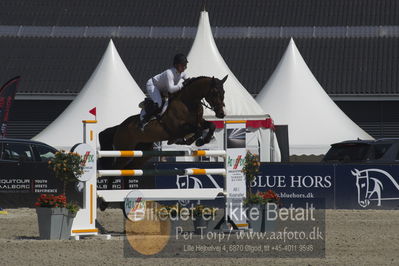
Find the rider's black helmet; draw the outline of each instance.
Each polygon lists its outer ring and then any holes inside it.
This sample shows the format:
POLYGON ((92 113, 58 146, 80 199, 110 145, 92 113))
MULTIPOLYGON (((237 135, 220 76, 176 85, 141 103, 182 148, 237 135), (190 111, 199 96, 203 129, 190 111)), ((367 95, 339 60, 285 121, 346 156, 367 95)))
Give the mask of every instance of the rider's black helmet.
POLYGON ((173 65, 182 64, 187 64, 188 62, 188 61, 185 55, 183 54, 176 54, 174 57, 173 61, 173 65))

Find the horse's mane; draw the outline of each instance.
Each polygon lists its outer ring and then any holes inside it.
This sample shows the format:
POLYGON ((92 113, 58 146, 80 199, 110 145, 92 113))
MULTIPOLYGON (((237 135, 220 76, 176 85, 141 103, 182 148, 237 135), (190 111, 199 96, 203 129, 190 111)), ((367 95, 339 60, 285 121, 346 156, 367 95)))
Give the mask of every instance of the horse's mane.
POLYGON ((184 85, 183 89, 188 86, 192 84, 194 82, 200 79, 206 78, 210 78, 206 76, 199 76, 197 77, 191 78, 187 80, 184 84, 184 85))
POLYGON ((201 79, 208 78, 210 77, 204 76, 199 76, 197 77, 196 77, 188 79, 183 83, 184 85, 182 89, 176 93, 170 95, 170 100, 174 99, 179 97, 185 89, 186 89, 192 84, 197 81, 201 79))

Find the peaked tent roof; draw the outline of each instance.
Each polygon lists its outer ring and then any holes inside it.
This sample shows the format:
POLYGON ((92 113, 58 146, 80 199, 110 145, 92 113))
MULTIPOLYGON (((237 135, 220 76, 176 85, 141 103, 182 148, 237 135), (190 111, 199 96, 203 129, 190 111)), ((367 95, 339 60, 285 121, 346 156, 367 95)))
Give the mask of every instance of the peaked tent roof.
POLYGON ((275 124, 280 125, 288 124, 289 135, 290 155, 313 154, 323 154, 327 151, 331 144, 336 142, 353 139, 371 139, 373 138, 369 135, 344 114, 340 109, 330 98, 315 78, 300 54, 292 38, 282 58, 274 72, 266 84, 256 98, 256 101, 262 106, 265 111, 273 116, 275 124))
MULTIPOLYGON (((227 80, 224 84, 225 92, 225 105, 226 115, 225 119, 245 118, 246 119, 263 119, 268 117, 252 96, 247 91, 237 79, 231 71, 220 54, 213 38, 207 11, 202 11, 200 17, 199 23, 195 39, 188 56, 189 65, 187 71, 188 75, 192 77, 199 76, 214 76, 220 79, 227 75, 229 76, 227 80)), ((218 120, 212 111, 205 109, 204 112, 204 117, 207 119, 218 120)))
POLYGON ((82 142, 82 120, 86 120, 94 117, 89 112, 92 108, 96 107, 98 121, 96 127, 98 132, 106 128, 120 123, 129 116, 140 113, 138 105, 145 97, 125 66, 114 45, 111 40, 100 62, 88 81, 77 97, 73 101, 64 111, 61 115, 39 134, 32 139, 42 141, 55 147, 61 147, 65 148, 70 147, 77 143, 82 142))

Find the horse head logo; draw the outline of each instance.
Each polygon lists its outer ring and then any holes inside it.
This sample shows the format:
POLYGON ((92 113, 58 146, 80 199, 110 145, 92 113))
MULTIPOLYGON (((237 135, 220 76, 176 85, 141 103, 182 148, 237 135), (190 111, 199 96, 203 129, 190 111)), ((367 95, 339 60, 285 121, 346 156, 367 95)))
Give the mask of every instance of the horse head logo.
MULTIPOLYGON (((350 172, 356 177, 356 185, 358 192, 358 203, 361 207, 365 208, 370 204, 370 200, 375 199, 378 201, 377 206, 381 206, 381 193, 383 189, 382 182, 376 178, 369 176, 369 173, 376 169, 368 169, 360 171, 357 169, 355 169, 350 172)), ((377 168, 378 172, 383 173, 389 176, 391 176, 386 172, 377 168)))
MULTIPOLYGON (((195 177, 186 175, 177 175, 176 182, 177 188, 180 189, 194 189, 203 188, 203 186, 201 180, 195 177)), ((179 200, 179 203, 184 206, 188 205, 190 202, 190 200, 179 200)))
POLYGON ((201 180, 195 177, 186 175, 177 175, 176 184, 178 189, 194 189, 203 188, 203 186, 201 180))

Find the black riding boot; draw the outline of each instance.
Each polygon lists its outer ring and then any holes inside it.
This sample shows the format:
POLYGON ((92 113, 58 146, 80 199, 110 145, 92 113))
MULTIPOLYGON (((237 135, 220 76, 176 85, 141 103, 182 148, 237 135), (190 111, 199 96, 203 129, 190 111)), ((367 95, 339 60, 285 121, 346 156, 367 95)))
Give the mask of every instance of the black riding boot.
POLYGON ((150 121, 153 116, 157 114, 158 109, 154 108, 147 110, 145 114, 146 115, 144 115, 142 120, 140 120, 140 128, 143 132, 144 130, 144 128, 146 124, 150 121))
POLYGON ((152 115, 147 113, 143 116, 143 118, 141 121, 140 119, 139 126, 142 131, 144 131, 144 128, 145 126, 149 121, 152 115))
MULTIPOLYGON (((152 102, 147 103, 147 105, 145 109, 145 115, 143 116, 143 120, 140 121, 140 128, 143 132, 145 126, 150 120, 153 116, 158 114, 161 110, 161 108, 155 103, 151 101, 152 102)), ((159 118, 158 115, 157 118, 159 118)))

